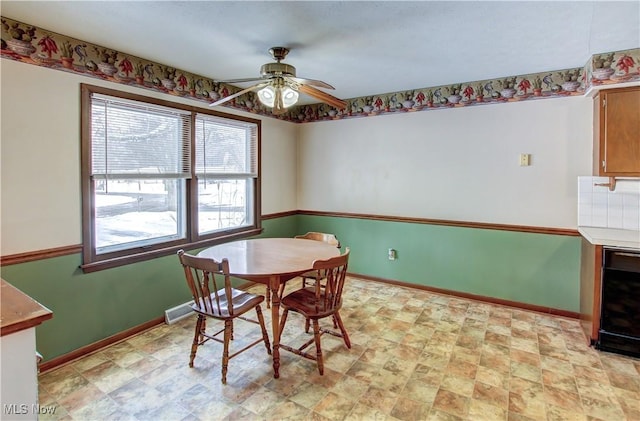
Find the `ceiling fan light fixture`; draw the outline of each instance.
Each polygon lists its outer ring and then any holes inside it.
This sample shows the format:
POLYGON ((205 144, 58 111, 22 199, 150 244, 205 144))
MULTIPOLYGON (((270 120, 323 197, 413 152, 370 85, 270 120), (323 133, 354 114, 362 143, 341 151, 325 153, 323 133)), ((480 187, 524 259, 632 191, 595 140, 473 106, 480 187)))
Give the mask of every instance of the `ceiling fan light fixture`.
POLYGON ((257 92, 259 100, 263 104, 268 107, 274 107, 275 103, 276 93, 276 89, 279 90, 282 98, 282 105, 285 109, 297 103, 299 97, 299 93, 287 86, 283 87, 274 87, 270 85, 261 89, 257 92))
POLYGON ((289 87, 284 87, 286 88, 282 88, 282 94, 284 107, 286 108, 293 105, 297 103, 299 96, 298 92, 294 90, 289 87))
POLYGON ((261 89, 257 92, 258 97, 261 103, 268 107, 272 107, 274 106, 275 96, 275 91, 273 87, 269 85, 261 89))

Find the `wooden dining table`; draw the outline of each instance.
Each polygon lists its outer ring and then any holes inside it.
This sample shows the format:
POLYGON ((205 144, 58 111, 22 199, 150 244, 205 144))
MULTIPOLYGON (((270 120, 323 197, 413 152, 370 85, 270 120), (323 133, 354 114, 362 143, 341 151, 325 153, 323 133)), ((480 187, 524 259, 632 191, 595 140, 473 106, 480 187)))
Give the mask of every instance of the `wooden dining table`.
POLYGON ((267 285, 271 295, 271 305, 273 345, 272 353, 274 374, 274 378, 279 378, 280 357, 279 350, 280 328, 280 298, 278 292, 281 285, 305 272, 312 270, 314 260, 323 260, 340 255, 340 250, 333 245, 320 241, 290 238, 262 238, 246 240, 235 241, 206 248, 197 255, 219 261, 224 258, 228 259, 231 276, 262 284, 267 285))

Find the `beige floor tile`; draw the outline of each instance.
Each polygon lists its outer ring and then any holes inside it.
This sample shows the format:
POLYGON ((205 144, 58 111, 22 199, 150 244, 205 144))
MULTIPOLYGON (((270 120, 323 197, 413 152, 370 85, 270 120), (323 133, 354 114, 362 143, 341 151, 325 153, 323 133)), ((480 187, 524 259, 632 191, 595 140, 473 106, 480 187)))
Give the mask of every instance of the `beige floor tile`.
POLYGON ((478 381, 476 382, 472 394, 473 401, 481 401, 484 403, 501 408, 506 410, 508 408, 509 400, 509 393, 508 389, 498 387, 483 383, 478 381))
POLYGON ((634 375, 630 375, 624 374, 618 371, 609 371, 608 374, 609 380, 611 385, 618 388, 627 390, 633 392, 640 392, 640 377, 634 375))
POLYGON ((445 369, 445 373, 453 375, 470 379, 475 379, 478 367, 478 365, 464 361, 456 360, 451 359, 449 363, 445 369))
POLYGON ((343 419, 350 413, 356 402, 347 398, 346 396, 336 394, 330 391, 320 402, 314 406, 313 410, 318 413, 330 419, 343 419))
POLYGON ((283 396, 271 390, 264 387, 261 387, 249 397, 242 402, 241 406, 246 409, 256 414, 262 415, 266 414, 273 407, 277 406, 284 398, 283 396))
POLYGON ((472 399, 470 403, 468 418, 469 419, 477 421, 507 421, 507 411, 506 407, 498 406, 493 405, 485 401, 472 399))
POLYGON ((578 413, 582 413, 582 407, 579 394, 550 386, 544 386, 544 399, 546 403, 578 413))
POLYGON ((573 393, 578 393, 575 377, 569 374, 554 371, 544 370, 543 368, 542 377, 542 381, 545 386, 553 387, 573 393))
POLYGON ((602 401, 592 398, 582 396, 582 404, 586 415, 594 417, 603 420, 612 420, 610 421, 622 420, 626 418, 619 404, 615 403, 602 401))
POLYGON ((461 395, 467 397, 471 397, 474 391, 475 384, 475 380, 471 378, 467 377, 462 377, 457 375, 451 374, 445 374, 440 385, 440 389, 447 390, 461 395))
POLYGON ((510 372, 512 377, 518 377, 537 382, 542 382, 542 372, 540 368, 529 364, 523 363, 516 361, 511 361, 511 368, 510 372))
POLYGON ((476 375, 476 381, 495 387, 506 389, 508 390, 509 386, 509 382, 510 376, 508 373, 505 373, 482 366, 479 366, 476 375))
POLYGON ((395 405, 399 394, 373 386, 370 386, 360 398, 358 402, 361 405, 367 406, 378 410, 385 414, 389 414, 395 405))
POLYGON ((358 401, 364 393, 368 390, 370 386, 369 382, 364 381, 347 375, 342 378, 330 391, 338 395, 343 396, 350 400, 358 401))
POLYGON ((394 393, 394 395, 402 396, 412 400, 419 401, 425 403, 433 403, 437 394, 439 386, 423 382, 419 380, 409 380, 400 393, 394 393))
POLYGON ((541 355, 540 360, 543 371, 551 371, 559 373, 565 373, 573 377, 573 367, 570 362, 562 359, 556 358, 549 356, 541 355))
POLYGON ((392 416, 400 420, 406 421, 410 421, 422 419, 427 416, 430 407, 431 406, 420 401, 400 396, 390 414, 392 416))
POLYGON ((436 409, 432 408, 428 414, 427 421, 460 421, 465 419, 449 413, 436 409))
POLYGON ((432 352, 432 350, 429 350, 422 353, 417 359, 418 363, 435 369, 444 370, 448 365, 451 357, 450 353, 442 353, 432 352))
POLYGON ((306 419, 311 412, 311 410, 307 408, 292 401, 287 400, 274 407, 268 414, 264 414, 267 419, 278 420, 301 420, 306 419))
POLYGON ((479 364, 481 355, 481 343, 479 347, 475 349, 471 349, 459 346, 456 346, 453 350, 451 356, 451 362, 457 362, 461 361, 477 365, 479 364))
POLYGON ((580 396, 587 397, 601 401, 612 403, 616 403, 617 401, 613 387, 607 383, 599 383, 580 378, 576 378, 576 383, 580 396))
POLYGON ((510 392, 509 397, 509 411, 515 413, 538 420, 546 419, 545 402, 542 396, 538 397, 533 397, 517 393, 510 392))
MULTIPOLYGON (((69 412, 73 419, 84 420, 105 419, 109 419, 110 415, 115 412, 121 410, 120 406, 109 397, 105 395, 101 398, 90 403, 82 407, 71 410, 69 412)), ((131 411, 126 411, 130 414, 134 413, 131 411)))
POLYGON ((358 403, 352 409, 350 413, 346 416, 345 421, 384 421, 388 418, 386 414, 378 409, 367 405, 366 404, 358 403))
POLYGON ((89 383, 60 398, 56 401, 70 412, 86 406, 105 397, 107 395, 92 383, 89 383))
POLYGON ((441 388, 437 393, 436 397, 433 404, 433 408, 462 418, 466 417, 469 411, 471 399, 456 393, 445 390, 441 388))
POLYGON ((547 413, 548 421, 587 421, 587 416, 581 411, 575 411, 569 410, 565 408, 556 406, 552 404, 547 404, 547 413))
POLYGON ((320 385, 314 384, 304 381, 299 386, 288 398, 292 401, 298 403, 306 408, 311 409, 317 405, 329 392, 330 390, 320 385))
POLYGON ((399 393, 403 388, 407 382, 411 373, 397 372, 387 370, 383 368, 373 375, 370 382, 371 385, 396 393, 399 393))

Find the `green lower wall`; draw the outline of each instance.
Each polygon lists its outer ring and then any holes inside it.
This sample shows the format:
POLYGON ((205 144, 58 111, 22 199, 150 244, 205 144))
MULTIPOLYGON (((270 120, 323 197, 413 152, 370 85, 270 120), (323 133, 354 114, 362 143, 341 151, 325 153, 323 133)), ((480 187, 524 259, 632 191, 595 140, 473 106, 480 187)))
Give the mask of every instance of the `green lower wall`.
MULTIPOLYGON (((263 220, 264 237, 289 237, 309 231, 334 232, 343 244, 351 248, 350 272, 382 278, 499 298, 575 312, 579 311, 580 238, 576 237, 525 233, 349 218, 299 215, 263 220), (387 248, 396 248, 399 258, 393 262, 387 259, 387 248)), ((47 361, 164 315, 164 310, 189 300, 190 296, 175 256, 167 256, 153 260, 87 274, 80 271, 81 256, 77 254, 3 267, 2 277, 53 311, 54 317, 36 329, 38 349, 47 361)))
POLYGON ((298 230, 303 233, 307 231, 334 232, 343 245, 352 249, 348 272, 508 300, 579 313, 580 263, 580 237, 445 226, 348 218, 298 215, 298 230), (388 248, 396 248, 398 257, 394 262, 387 259, 388 248))
POLYGON ((163 315, 166 309, 189 300, 190 294, 183 279, 183 274, 175 256, 169 256, 153 260, 86 274, 79 269, 81 254, 71 255, 4 267, 2 271, 3 278, 53 311, 53 318, 39 326, 36 331, 37 347, 45 360, 67 353, 163 315))

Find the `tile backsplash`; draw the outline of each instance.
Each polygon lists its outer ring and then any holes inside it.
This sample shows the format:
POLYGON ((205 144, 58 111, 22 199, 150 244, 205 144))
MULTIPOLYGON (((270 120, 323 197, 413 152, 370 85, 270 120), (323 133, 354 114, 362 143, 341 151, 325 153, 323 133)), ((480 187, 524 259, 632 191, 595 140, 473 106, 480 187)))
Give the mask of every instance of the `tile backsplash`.
POLYGON ((621 229, 640 230, 640 178, 618 179, 615 190, 611 192, 607 186, 597 185, 609 183, 609 177, 578 176, 578 226, 586 226, 621 229))

